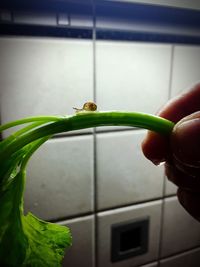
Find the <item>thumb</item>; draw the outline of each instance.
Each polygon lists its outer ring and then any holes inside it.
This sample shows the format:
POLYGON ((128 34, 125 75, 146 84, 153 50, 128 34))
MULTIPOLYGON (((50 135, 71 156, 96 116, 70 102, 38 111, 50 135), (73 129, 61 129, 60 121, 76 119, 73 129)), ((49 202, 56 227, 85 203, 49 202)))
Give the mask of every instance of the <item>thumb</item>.
POLYGON ((191 167, 194 168, 200 168, 200 111, 198 111, 186 117, 181 120, 176 124, 172 133, 171 140, 171 146, 175 163, 185 166, 191 167))

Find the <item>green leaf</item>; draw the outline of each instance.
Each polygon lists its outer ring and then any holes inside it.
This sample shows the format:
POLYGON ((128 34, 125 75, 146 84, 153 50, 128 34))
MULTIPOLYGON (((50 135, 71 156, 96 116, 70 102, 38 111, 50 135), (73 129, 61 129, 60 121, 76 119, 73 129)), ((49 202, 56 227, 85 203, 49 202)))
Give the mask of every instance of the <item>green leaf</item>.
POLYGON ((23 194, 26 176, 25 168, 27 161, 32 154, 44 140, 39 140, 14 153, 9 160, 1 162, 0 167, 0 238, 0 266, 7 267, 19 267, 23 266, 32 267, 60 267, 64 256, 65 249, 71 245, 71 235, 69 229, 66 227, 43 221, 39 219, 30 213, 24 216, 23 211, 23 194))
POLYGON ((24 232, 28 240, 28 244, 26 258, 22 266, 41 267, 60 267, 64 254, 65 248, 71 246, 71 235, 69 230, 67 227, 46 222, 39 219, 29 212, 28 215, 22 217, 23 226, 24 232))
POLYGON ((26 254, 26 248, 28 244, 28 240, 23 231, 22 222, 22 217, 21 194, 23 190, 23 185, 22 181, 24 173, 20 172, 16 176, 6 183, 5 181, 3 186, 1 186, 0 191, 0 204, 1 202, 0 209, 0 266, 22 266, 23 261, 25 260, 26 254))

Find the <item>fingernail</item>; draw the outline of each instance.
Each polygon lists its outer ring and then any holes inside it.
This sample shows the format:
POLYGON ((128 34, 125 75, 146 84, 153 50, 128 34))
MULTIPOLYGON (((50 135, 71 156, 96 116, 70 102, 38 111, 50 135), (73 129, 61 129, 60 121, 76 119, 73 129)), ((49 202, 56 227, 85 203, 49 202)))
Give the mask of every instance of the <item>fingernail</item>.
POLYGON ((158 166, 164 164, 164 159, 162 160, 158 159, 160 160, 154 159, 151 160, 154 165, 158 166))

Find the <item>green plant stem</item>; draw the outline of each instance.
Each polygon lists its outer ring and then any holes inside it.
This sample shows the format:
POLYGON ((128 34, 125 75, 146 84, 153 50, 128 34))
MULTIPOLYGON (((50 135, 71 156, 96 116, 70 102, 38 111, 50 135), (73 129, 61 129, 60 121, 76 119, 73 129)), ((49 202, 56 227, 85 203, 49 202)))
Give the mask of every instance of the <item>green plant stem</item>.
POLYGON ((10 122, 3 125, 0 125, 0 132, 1 132, 10 128, 13 127, 23 124, 31 122, 37 122, 35 121, 45 122, 58 121, 62 119, 63 119, 63 117, 55 116, 37 116, 33 117, 29 117, 22 119, 10 122))
POLYGON ((31 130, 32 129, 37 127, 41 125, 45 125, 44 124, 43 120, 41 123, 41 121, 38 121, 34 122, 23 128, 15 132, 9 136, 0 143, 0 147, 4 147, 5 150, 6 145, 10 145, 12 141, 13 143, 16 139, 17 138, 21 135, 31 130))
MULTIPOLYGON (((94 127, 105 126, 129 126, 142 128, 157 132, 163 135, 168 136, 171 132, 174 126, 174 123, 170 121, 157 116, 152 115, 143 113, 132 112, 116 111, 103 111, 99 112, 81 112, 64 118, 58 117, 58 119, 48 124, 32 130, 18 137, 14 143, 13 142, 4 149, 0 155, 0 160, 4 160, 10 156, 11 154, 20 149, 26 145, 40 138, 50 136, 54 134, 76 130, 94 127)), ((5 126, 3 125, 1 129, 5 126)))
POLYGON ((21 194, 19 198, 21 199, 20 209, 22 213, 23 211, 23 197, 25 185, 26 180, 26 176, 25 174, 26 170, 26 166, 28 162, 28 161, 34 152, 46 141, 51 137, 49 136, 37 140, 33 142, 31 147, 28 151, 23 159, 23 161, 21 165, 21 174, 22 172, 21 181, 21 189, 20 194, 21 194))

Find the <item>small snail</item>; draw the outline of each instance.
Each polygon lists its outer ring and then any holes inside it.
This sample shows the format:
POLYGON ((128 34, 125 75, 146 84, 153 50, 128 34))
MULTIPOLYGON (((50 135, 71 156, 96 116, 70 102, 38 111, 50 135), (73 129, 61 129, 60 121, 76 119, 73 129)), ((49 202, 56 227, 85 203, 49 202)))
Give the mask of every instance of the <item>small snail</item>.
POLYGON ((75 108, 76 112, 87 111, 96 111, 97 109, 97 105, 93 102, 89 101, 91 102, 87 102, 83 105, 82 109, 77 108, 73 107, 74 110, 75 108))

